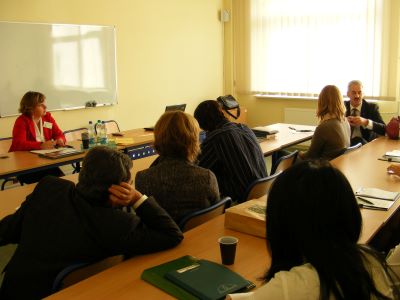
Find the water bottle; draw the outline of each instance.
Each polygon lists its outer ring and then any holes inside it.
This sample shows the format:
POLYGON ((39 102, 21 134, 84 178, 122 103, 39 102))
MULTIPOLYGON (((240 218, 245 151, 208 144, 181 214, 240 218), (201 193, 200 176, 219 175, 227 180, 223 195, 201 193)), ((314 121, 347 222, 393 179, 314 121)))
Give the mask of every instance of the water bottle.
POLYGON ((101 142, 101 132, 100 134, 101 128, 101 120, 97 120, 96 124, 95 124, 96 140, 95 140, 97 144, 100 144, 101 142))
POLYGON ((96 143, 96 135, 93 123, 91 122, 93 121, 89 121, 88 131, 89 139, 89 147, 93 147, 96 143))
POLYGON ((106 126, 104 121, 102 121, 100 128, 100 142, 103 146, 104 145, 108 144, 107 131, 106 126))

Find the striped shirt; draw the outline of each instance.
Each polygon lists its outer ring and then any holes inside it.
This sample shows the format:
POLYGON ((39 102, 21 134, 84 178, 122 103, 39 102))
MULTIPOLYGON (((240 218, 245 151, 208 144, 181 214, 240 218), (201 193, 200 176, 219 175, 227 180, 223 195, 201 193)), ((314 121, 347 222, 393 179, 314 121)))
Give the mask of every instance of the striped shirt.
POLYGON ((199 166, 207 168, 214 172, 217 178, 220 191, 223 196, 230 196, 232 200, 240 202, 244 201, 245 194, 248 187, 254 180, 267 176, 266 167, 263 154, 256 138, 254 134, 247 126, 226 121, 218 128, 211 132, 208 132, 206 138, 201 146, 201 153, 199 157, 199 166))

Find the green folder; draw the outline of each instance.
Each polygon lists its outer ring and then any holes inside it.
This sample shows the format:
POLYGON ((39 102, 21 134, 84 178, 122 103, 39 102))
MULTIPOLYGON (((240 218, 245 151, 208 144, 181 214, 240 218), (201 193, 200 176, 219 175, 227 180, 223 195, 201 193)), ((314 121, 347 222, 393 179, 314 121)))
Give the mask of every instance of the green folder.
POLYGON ((178 299, 187 300, 194 300, 199 299, 194 296, 165 278, 165 274, 170 271, 179 269, 190 265, 196 262, 198 260, 191 256, 187 255, 180 258, 157 266, 144 270, 140 278, 159 288, 178 299))
POLYGON ((184 256, 180 258, 145 270, 142 274, 141 278, 146 281, 158 287, 173 296, 179 299, 223 299, 227 294, 239 291, 247 291, 254 287, 254 284, 222 265, 206 260, 199 260, 191 256, 184 256))

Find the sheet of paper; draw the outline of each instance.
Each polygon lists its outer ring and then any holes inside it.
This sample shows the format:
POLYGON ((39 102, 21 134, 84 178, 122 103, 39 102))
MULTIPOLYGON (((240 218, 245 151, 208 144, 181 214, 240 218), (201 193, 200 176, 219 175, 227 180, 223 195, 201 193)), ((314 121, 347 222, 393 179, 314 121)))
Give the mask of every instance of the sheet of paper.
POLYGON ((40 150, 32 150, 29 152, 37 154, 43 154, 56 152, 62 150, 64 152, 68 152, 68 150, 72 151, 76 151, 74 149, 70 148, 65 148, 61 147, 61 148, 48 149, 40 150))
POLYGON ((400 150, 391 150, 393 151, 386 152, 385 155, 387 156, 400 157, 400 150))
POLYGON ((381 189, 375 188, 371 188, 361 187, 354 193, 358 196, 363 196, 373 198, 393 201, 397 199, 400 193, 396 192, 386 191, 381 189))
POLYGON ((389 201, 380 199, 365 197, 360 197, 362 198, 356 197, 358 203, 361 207, 366 208, 375 209, 379 209, 388 210, 394 203, 394 201, 389 201))
POLYGON ((133 138, 115 138, 115 143, 118 145, 128 145, 133 144, 134 141, 133 138))

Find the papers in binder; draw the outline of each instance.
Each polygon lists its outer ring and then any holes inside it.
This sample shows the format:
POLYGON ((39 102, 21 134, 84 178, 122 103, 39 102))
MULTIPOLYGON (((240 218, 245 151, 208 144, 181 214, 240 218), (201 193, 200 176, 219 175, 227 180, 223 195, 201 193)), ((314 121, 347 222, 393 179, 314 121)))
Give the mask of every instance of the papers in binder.
POLYGON ((373 198, 366 197, 362 197, 356 196, 357 201, 359 206, 363 208, 373 209, 380 210, 388 210, 394 203, 394 201, 391 201, 373 198))
POLYGON ((391 201, 395 201, 399 196, 399 192, 395 192, 387 191, 381 189, 375 188, 371 188, 361 187, 355 192, 356 196, 360 196, 365 197, 378 199, 391 201))

